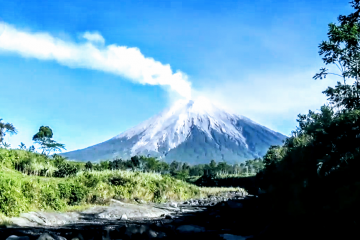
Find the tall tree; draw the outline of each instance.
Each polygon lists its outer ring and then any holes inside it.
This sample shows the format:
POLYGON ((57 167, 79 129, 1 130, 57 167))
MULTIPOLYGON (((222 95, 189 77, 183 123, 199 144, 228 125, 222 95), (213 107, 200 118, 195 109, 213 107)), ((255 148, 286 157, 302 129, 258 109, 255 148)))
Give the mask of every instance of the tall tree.
POLYGON ((211 160, 210 163, 210 167, 213 169, 215 169, 217 165, 216 161, 215 160, 211 160))
POLYGON ((52 139, 53 135, 53 132, 51 128, 47 126, 41 126, 39 129, 38 133, 37 133, 34 135, 32 140, 39 144, 40 145, 42 150, 43 150, 42 154, 46 153, 48 154, 53 151, 60 151, 65 148, 64 144, 58 143, 54 140, 52 139))
POLYGON ((17 130, 16 129, 13 125, 14 124, 9 123, 5 123, 1 121, 4 120, 0 118, 0 143, 2 143, 4 139, 4 135, 5 137, 6 133, 9 133, 10 135, 14 134, 17 134, 17 130))
POLYGON ((131 157, 132 168, 134 169, 139 168, 141 163, 139 158, 138 156, 135 156, 131 157))
POLYGON ((359 86, 360 61, 360 0, 355 0, 351 2, 352 6, 356 11, 347 16, 340 15, 338 18, 339 24, 330 23, 329 26, 328 37, 329 37, 328 41, 323 41, 319 46, 319 54, 323 56, 323 60, 326 65, 333 64, 339 69, 340 74, 333 73, 329 73, 327 68, 321 68, 319 73, 318 73, 312 78, 317 79, 323 79, 329 74, 340 76, 343 80, 343 84, 339 81, 335 87, 336 88, 328 87, 323 93, 327 95, 329 101, 336 107, 342 110, 346 109, 348 110, 360 108, 360 84, 359 86), (353 79, 355 80, 352 85, 348 85, 346 80, 353 79))

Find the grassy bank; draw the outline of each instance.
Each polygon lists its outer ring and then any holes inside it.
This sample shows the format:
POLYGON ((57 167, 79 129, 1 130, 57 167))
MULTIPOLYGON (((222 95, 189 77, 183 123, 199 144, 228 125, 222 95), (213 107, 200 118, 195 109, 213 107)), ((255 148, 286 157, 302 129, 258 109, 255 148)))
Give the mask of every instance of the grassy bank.
MULTIPOLYGON (((18 216, 20 213, 32 211, 65 211, 74 210, 94 205, 103 205, 108 203, 110 199, 128 200, 137 198, 149 202, 162 202, 174 200, 185 200, 191 198, 195 198, 204 197, 211 194, 214 195, 224 191, 233 191, 238 189, 232 188, 202 188, 197 186, 174 178, 168 175, 163 175, 155 173, 146 173, 120 170, 90 171, 86 171, 80 170, 74 175, 70 177, 52 177, 62 167, 55 161, 60 161, 43 155, 22 150, 14 150, 0 149, 0 220, 6 220, 7 217, 18 216)), ((64 160, 62 164, 78 165, 78 170, 80 163, 74 163, 64 160)))

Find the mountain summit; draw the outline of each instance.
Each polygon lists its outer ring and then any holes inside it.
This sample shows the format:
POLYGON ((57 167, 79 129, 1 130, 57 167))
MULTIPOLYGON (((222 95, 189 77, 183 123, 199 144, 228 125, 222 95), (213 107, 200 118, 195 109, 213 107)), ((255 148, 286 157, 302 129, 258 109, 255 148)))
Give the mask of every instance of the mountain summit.
POLYGON ((224 160, 227 162, 232 163, 263 156, 270 145, 279 145, 286 136, 271 130, 254 122, 246 117, 234 114, 224 110, 205 98, 200 98, 195 101, 191 100, 179 100, 169 108, 157 115, 105 142, 80 150, 64 153, 62 155, 71 159, 85 161, 95 161, 108 159, 112 159, 118 157, 127 159, 135 155, 141 155, 152 156, 164 159, 167 161, 178 160, 194 164, 207 163, 212 159, 219 161, 224 160))

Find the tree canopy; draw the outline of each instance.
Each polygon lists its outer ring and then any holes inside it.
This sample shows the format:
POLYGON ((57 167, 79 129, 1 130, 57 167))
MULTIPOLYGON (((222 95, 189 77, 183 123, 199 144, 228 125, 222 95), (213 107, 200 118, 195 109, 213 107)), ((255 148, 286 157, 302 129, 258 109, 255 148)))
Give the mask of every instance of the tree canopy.
POLYGON ((47 126, 42 126, 38 129, 40 130, 33 136, 32 140, 39 144, 44 153, 46 153, 48 154, 53 151, 60 151, 64 149, 65 149, 65 145, 60 143, 58 143, 54 140, 52 139, 53 135, 53 132, 51 128, 47 126))
POLYGON ((13 125, 14 124, 1 122, 4 120, 0 118, 0 143, 3 143, 4 137, 7 134, 5 133, 13 134, 17 134, 17 130, 16 129, 13 125))

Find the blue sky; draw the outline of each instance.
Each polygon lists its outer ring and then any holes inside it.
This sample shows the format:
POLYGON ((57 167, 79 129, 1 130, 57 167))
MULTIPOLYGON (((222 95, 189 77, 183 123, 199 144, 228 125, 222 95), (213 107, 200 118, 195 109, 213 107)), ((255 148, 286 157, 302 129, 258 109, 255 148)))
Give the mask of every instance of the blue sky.
POLYGON ((31 139, 41 125, 50 126, 54 132, 54 139, 65 144, 67 151, 84 148, 106 140, 160 112, 176 98, 187 95, 190 88, 193 95, 202 95, 212 99, 261 124, 287 135, 296 127, 297 114, 319 109, 327 100, 321 91, 339 79, 333 78, 315 81, 311 78, 323 65, 318 52, 318 44, 327 38, 328 23, 337 21, 339 14, 348 15, 352 10, 348 1, 309 1, 279 1, 263 0, 241 1, 154 1, 150 0, 142 1, 66 1, 0 1, 0 87, 0 118, 17 126, 18 134, 4 139, 14 147, 23 142, 28 146, 32 144, 31 139), (123 55, 132 61, 123 63, 123 55))

